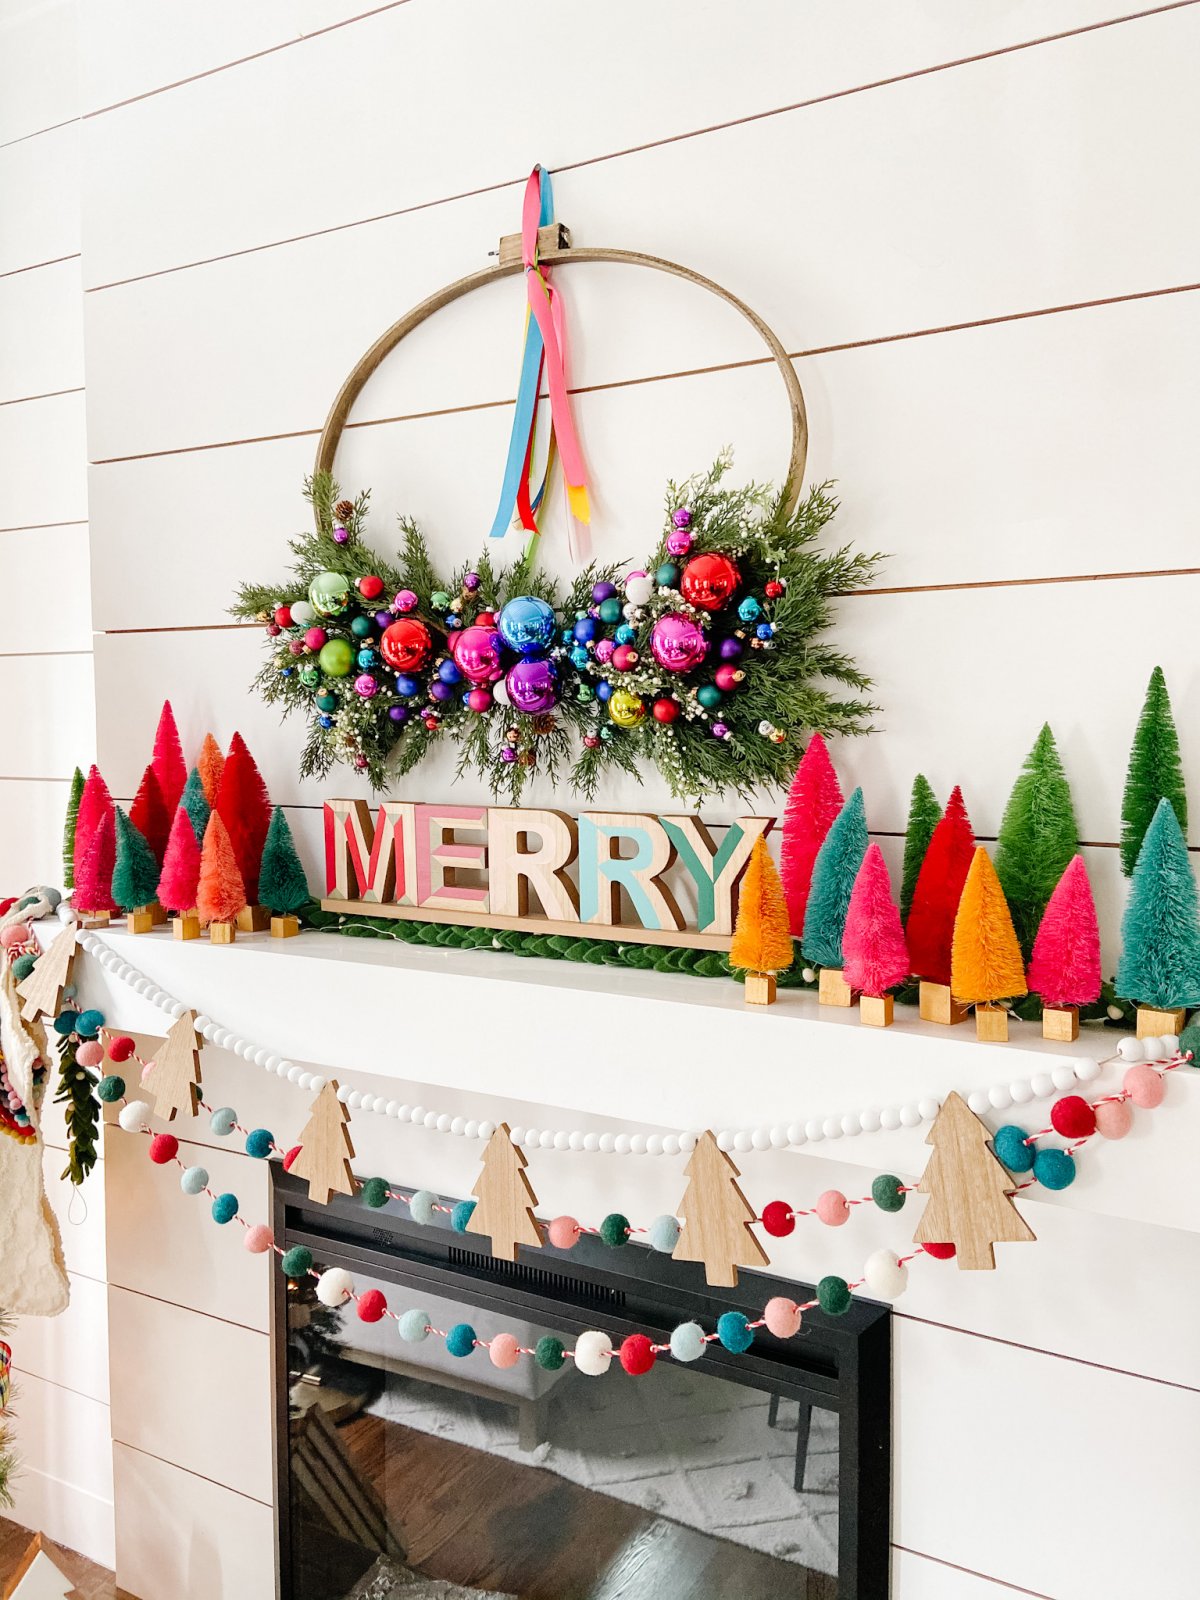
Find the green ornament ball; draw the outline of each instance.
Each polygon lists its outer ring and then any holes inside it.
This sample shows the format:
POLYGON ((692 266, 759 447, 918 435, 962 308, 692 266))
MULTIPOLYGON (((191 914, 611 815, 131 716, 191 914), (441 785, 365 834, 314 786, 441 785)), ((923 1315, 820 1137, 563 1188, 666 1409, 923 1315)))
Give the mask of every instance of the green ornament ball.
POLYGON ((101 1079, 97 1087, 97 1095, 102 1102, 111 1103, 118 1101, 124 1096, 126 1087, 124 1080, 119 1075, 107 1075, 101 1079))
POLYGON ((618 623, 621 619, 623 614, 623 605, 620 599, 611 596, 600 603, 599 610, 599 617, 602 622, 608 624, 618 623))
POLYGON ((697 699, 700 705, 706 709, 714 709, 721 704, 723 698, 722 691, 713 684, 706 684, 701 686, 697 692, 697 699))
POLYGON ((884 1212, 897 1212, 904 1207, 906 1196, 900 1179, 892 1174, 880 1174, 873 1180, 871 1188, 872 1201, 884 1212))
POLYGON ((331 639, 321 648, 318 659, 321 668, 329 677, 342 677, 348 674, 354 662, 354 652, 349 642, 341 639, 331 639))
POLYGON ((849 1309, 852 1302, 852 1294, 845 1279, 835 1275, 829 1275, 821 1279, 817 1287, 817 1295, 820 1307, 826 1314, 836 1316, 842 1315, 849 1309))
POLYGON ((438 611, 445 611, 449 606, 451 602, 450 596, 444 591, 439 590, 432 593, 430 597, 430 603, 433 608, 438 611))
POLYGON ((363 1203, 370 1208, 377 1209, 385 1205, 388 1198, 388 1187, 386 1181, 381 1178, 375 1177, 367 1180, 362 1186, 361 1192, 363 1203))
POLYGON ((26 953, 13 961, 11 970, 16 981, 21 982, 32 972, 37 958, 32 953, 26 953))
POLYGON ((540 1338, 535 1346, 534 1357, 538 1366, 548 1371, 557 1371, 563 1367, 565 1359, 565 1348, 562 1341, 552 1336, 547 1335, 540 1338))
POLYGON ((678 566, 671 562, 664 562, 657 569, 655 575, 655 582, 658 587, 675 588, 679 582, 680 572, 678 566))
POLYGON ((577 700, 581 703, 588 703, 594 700, 595 696, 595 692, 592 686, 588 684, 580 684, 577 690, 577 700))
POLYGON ((308 1273, 313 1264, 313 1257, 311 1252, 306 1246, 293 1246, 285 1252, 280 1260, 281 1270, 289 1277, 301 1277, 308 1273))
POLYGON ((317 666, 310 664, 300 668, 298 676, 301 684, 308 688, 313 689, 319 686, 321 679, 320 671, 317 666))
POLYGON ((309 602, 319 616, 329 618, 341 615, 350 603, 351 593, 350 580, 342 574, 325 571, 316 575, 311 581, 308 593, 309 602))
POLYGON ((318 710, 324 713, 331 713, 337 710, 338 704, 337 698, 333 693, 326 692, 315 696, 315 704, 318 710))
POLYGON ((618 1213, 613 1213, 606 1216, 601 1223, 599 1232, 604 1243, 612 1248, 628 1245, 630 1224, 626 1216, 618 1213))

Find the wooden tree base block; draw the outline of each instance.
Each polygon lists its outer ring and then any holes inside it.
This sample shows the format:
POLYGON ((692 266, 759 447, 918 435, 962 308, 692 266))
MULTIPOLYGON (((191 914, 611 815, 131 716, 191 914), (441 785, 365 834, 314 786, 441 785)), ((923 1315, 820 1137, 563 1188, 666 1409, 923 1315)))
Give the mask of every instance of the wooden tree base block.
POLYGON ((773 1004, 776 1000, 776 978, 774 974, 747 971, 744 986, 744 1000, 746 1004, 757 1005, 773 1004))
POLYGON ((235 943, 236 933, 235 923, 212 922, 209 926, 210 943, 226 945, 235 943))
POLYGON ((196 939, 201 936, 201 926, 198 914, 194 911, 187 911, 171 919, 174 939, 185 940, 196 939))
POLYGON ((156 926, 165 926, 170 919, 168 911, 162 905, 155 901, 148 908, 151 912, 156 926))
POLYGON ((860 1022, 865 1025, 875 1027, 888 1027, 894 1023, 894 997, 890 994, 877 997, 863 994, 859 1000, 860 1022))
POLYGON ((919 984, 919 1015, 921 1020, 947 1026, 964 1022, 969 1014, 968 1008, 954 998, 948 985, 921 980, 919 984))
POLYGON ((1007 1042, 1009 1037, 1008 1019, 1010 1014, 1004 1007, 980 1003, 975 1006, 975 1014, 977 1038, 980 1042, 1007 1042))
POLYGON ((111 913, 104 911, 82 912, 82 926, 85 930, 103 928, 108 927, 111 921, 111 913))
POLYGON ((273 916, 270 920, 270 933, 273 938, 288 938, 299 935, 300 927, 297 917, 292 916, 285 916, 279 917, 273 916))
POLYGON ((143 907, 130 911, 127 915, 126 931, 132 934, 145 934, 153 931, 155 924, 155 918, 151 908, 143 907))
POLYGON ((818 999, 821 1005, 849 1008, 853 1002, 853 993, 845 979, 842 969, 822 968, 819 975, 818 999))
POLYGON ((267 931, 271 921, 270 914, 266 907, 256 904, 243 907, 237 916, 237 929, 244 933, 267 931))
POLYGON ((1071 1042, 1079 1038, 1079 1015, 1077 1007, 1045 1007, 1043 1011, 1042 1032, 1045 1039, 1060 1042, 1071 1042))
POLYGON ((1186 1014, 1185 1007, 1163 1010, 1138 1006, 1136 1012, 1136 1035, 1138 1039, 1167 1035, 1178 1035, 1183 1031, 1186 1014))

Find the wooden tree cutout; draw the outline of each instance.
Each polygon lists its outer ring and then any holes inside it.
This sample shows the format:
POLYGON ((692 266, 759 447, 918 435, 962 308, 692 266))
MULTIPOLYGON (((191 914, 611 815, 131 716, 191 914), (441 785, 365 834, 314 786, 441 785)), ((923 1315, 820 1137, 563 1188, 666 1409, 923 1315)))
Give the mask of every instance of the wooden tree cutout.
POLYGON ((154 1097, 156 1115, 165 1120, 172 1120, 179 1112, 194 1117, 199 1109, 201 1090, 200 1042, 195 1032, 195 1012, 185 1011, 171 1027, 144 1076, 144 1086, 154 1097))
POLYGON ((42 1015, 56 1016, 59 1012, 62 990, 69 982, 77 947, 77 928, 69 925, 38 958, 32 971, 18 986, 18 993, 22 998, 22 1017, 31 1023, 42 1015))
POLYGON ((513 1144, 509 1127, 501 1122, 491 1137, 484 1153, 482 1172, 471 1192, 478 1202, 467 1224, 467 1232, 488 1236, 491 1241, 491 1253, 499 1259, 515 1261, 517 1244, 541 1248, 542 1239, 533 1214, 537 1199, 525 1174, 526 1159, 522 1151, 513 1144))
POLYGON ((954 1243, 960 1270, 994 1270, 994 1242, 1035 1242, 1036 1236, 1018 1212, 1008 1193, 1012 1180, 989 1146, 990 1132, 956 1092, 949 1093, 925 1141, 935 1148, 917 1187, 918 1192, 931 1196, 913 1238, 919 1244, 954 1243))
POLYGON ((328 1204, 332 1193, 351 1195, 356 1191, 349 1163, 355 1154, 348 1131, 349 1111, 339 1100, 337 1080, 328 1080, 312 1104, 309 1119, 299 1137, 300 1151, 289 1171, 307 1181, 309 1198, 321 1204, 328 1204))
POLYGON ((0 1600, 83 1600, 82 1594, 62 1572, 45 1549, 42 1533, 38 1532, 34 1537, 18 1564, 0 1592, 0 1600))
POLYGON ((699 1138, 685 1171, 689 1181, 680 1207, 684 1221, 673 1255, 675 1259, 703 1262, 708 1283, 713 1286, 734 1287, 738 1282, 737 1267, 768 1266, 770 1261, 758 1239, 749 1229, 756 1214, 738 1186, 739 1169, 719 1148, 712 1131, 705 1131, 699 1138))

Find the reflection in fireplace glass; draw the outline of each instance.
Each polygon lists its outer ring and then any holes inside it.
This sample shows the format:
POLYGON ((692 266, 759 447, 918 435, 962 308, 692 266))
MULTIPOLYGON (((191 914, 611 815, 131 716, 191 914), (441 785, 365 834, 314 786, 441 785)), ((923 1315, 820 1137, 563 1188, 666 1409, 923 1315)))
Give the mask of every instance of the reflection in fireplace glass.
MULTIPOLYGON (((581 1376, 569 1361, 552 1373, 528 1358, 501 1371, 482 1349, 457 1359, 437 1336, 405 1343, 390 1316, 374 1324, 318 1303, 309 1277, 288 1288, 292 1600, 461 1600, 478 1595, 557 1600, 832 1600, 837 1591, 838 1458, 836 1417, 706 1373, 662 1358, 646 1376, 628 1377, 615 1360, 602 1378, 581 1376)), ((529 1349, 554 1329, 489 1315, 461 1301, 421 1296, 420 1305, 436 1329, 468 1322, 482 1341, 505 1329, 529 1349)), ((357 1293, 372 1287, 395 1288, 356 1274, 357 1293)))

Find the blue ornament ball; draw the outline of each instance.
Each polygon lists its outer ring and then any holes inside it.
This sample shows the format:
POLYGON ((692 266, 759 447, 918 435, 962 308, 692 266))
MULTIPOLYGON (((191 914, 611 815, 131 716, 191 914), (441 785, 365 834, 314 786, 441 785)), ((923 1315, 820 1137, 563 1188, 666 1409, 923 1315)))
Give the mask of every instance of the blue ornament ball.
POLYGON ((327 715, 323 714, 318 718, 321 728, 327 731, 333 727, 333 718, 327 715))
POLYGON ((761 640, 768 640, 772 638, 774 634, 774 629, 772 625, 768 623, 759 623, 756 629, 756 636, 761 640))
POLYGON ((406 674, 399 674, 396 678, 396 693, 402 697, 410 697, 416 695, 419 690, 419 682, 416 678, 406 674))
POLYGON ((553 609, 546 601, 534 596, 518 596, 507 602, 501 610, 497 624, 501 636, 510 649, 522 655, 537 654, 546 649, 554 638, 555 620, 553 609))
POLYGON ((258 1159, 265 1159, 270 1156, 274 1143, 273 1135, 269 1130, 262 1128, 252 1130, 247 1136, 245 1148, 248 1155, 258 1159))
POLYGON ((475 1331, 471 1325, 464 1323, 457 1323, 449 1331, 446 1337, 446 1349, 452 1356, 463 1358, 471 1355, 475 1347, 476 1339, 475 1331))
POLYGON ((438 665, 438 675, 442 682, 451 685, 458 683, 462 677, 461 672, 454 661, 447 658, 438 665))
POLYGON ((671 1254, 677 1244, 680 1232, 679 1222, 674 1215, 666 1214, 655 1217, 648 1230, 648 1237, 651 1247, 660 1253, 671 1254))
POLYGON ((575 623, 572 631, 574 640, 578 643, 585 644, 593 640, 597 632, 597 624, 595 620, 586 616, 575 623))
POLYGON ((686 1322, 676 1327, 671 1333, 669 1342, 672 1356, 680 1362, 691 1362, 697 1360, 704 1352, 706 1346, 703 1328, 697 1322, 686 1322))
POLYGON ((432 701, 445 702, 451 699, 453 695, 453 690, 451 686, 440 679, 435 679, 429 689, 429 696, 432 701))
POLYGON ((212 1201, 212 1216, 215 1223, 222 1225, 230 1222, 238 1215, 239 1203, 236 1195, 227 1192, 219 1195, 212 1201))
POLYGON ((720 1342, 728 1350, 734 1353, 743 1353, 752 1345, 754 1336, 746 1318, 742 1313, 730 1311, 722 1314, 717 1321, 717 1331, 720 1342))
POLYGON ((1057 1190, 1066 1189, 1074 1181, 1076 1174, 1076 1165, 1072 1156, 1060 1149, 1044 1149, 1036 1153, 1033 1162, 1033 1175, 1036 1181, 1048 1189, 1057 1190))
POLYGON ((993 1140, 993 1146, 996 1157, 1009 1172, 1016 1174, 1026 1174, 1033 1168, 1037 1147, 1024 1144, 1028 1136, 1025 1130, 1015 1125, 1006 1125, 998 1129, 993 1140))
POLYGON ((437 1196, 431 1191, 422 1189, 413 1193, 410 1200, 410 1213, 414 1221, 424 1225, 432 1225, 435 1219, 435 1212, 434 1208, 437 1202, 437 1196))
POLYGON ((473 1200, 464 1200, 457 1203, 454 1207, 451 1214, 451 1227, 455 1232, 465 1233, 477 1202, 473 1200))
POLYGON ((213 1111, 210 1120, 211 1131, 218 1136, 224 1137, 233 1132, 237 1122, 237 1115, 233 1108, 227 1107, 222 1107, 213 1111))
POLYGON ((612 693, 612 685, 606 680, 600 680, 595 687, 596 696, 603 701, 607 701, 612 693))
POLYGON ((209 1175, 206 1169, 201 1166, 197 1165, 186 1168, 180 1177, 180 1186, 183 1193, 192 1196, 199 1195, 208 1187, 209 1175))
POLYGON ((397 1322, 397 1329, 399 1336, 403 1341, 417 1343, 427 1339, 430 1322, 429 1314, 423 1309, 413 1308, 402 1313, 397 1322))

